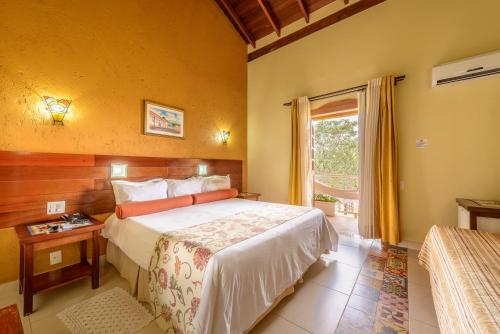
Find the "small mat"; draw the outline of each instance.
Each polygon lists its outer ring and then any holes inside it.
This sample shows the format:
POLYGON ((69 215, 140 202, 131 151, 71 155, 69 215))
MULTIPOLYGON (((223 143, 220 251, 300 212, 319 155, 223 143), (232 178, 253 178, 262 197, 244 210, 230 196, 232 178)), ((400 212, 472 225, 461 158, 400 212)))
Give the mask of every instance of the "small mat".
POLYGON ((18 309, 16 304, 14 304, 0 309, 0 334, 23 334, 23 329, 18 309))
POLYGON ((66 309, 56 315, 72 333, 79 334, 95 334, 104 333, 108 334, 119 333, 133 333, 138 331, 150 323, 154 318, 140 303, 121 288, 116 287, 66 309))

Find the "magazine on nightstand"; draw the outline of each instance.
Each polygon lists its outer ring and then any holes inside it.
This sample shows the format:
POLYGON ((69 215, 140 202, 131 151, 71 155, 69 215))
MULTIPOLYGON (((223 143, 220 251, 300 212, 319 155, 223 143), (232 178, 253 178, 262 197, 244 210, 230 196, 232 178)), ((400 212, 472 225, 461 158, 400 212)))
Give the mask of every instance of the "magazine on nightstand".
POLYGON ((61 220, 57 221, 31 225, 27 225, 28 232, 33 236, 44 234, 56 233, 66 231, 72 230, 78 228, 91 225, 93 224, 90 218, 83 214, 78 213, 74 214, 66 215, 61 216, 61 220))

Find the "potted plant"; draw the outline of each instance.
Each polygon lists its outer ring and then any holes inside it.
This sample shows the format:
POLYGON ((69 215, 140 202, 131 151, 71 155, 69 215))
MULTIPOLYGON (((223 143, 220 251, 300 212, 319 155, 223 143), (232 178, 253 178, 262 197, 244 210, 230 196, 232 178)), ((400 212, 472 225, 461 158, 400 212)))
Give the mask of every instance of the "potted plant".
POLYGON ((332 196, 328 195, 320 194, 315 194, 314 199, 314 207, 321 209, 327 216, 335 217, 335 204, 338 200, 332 196))

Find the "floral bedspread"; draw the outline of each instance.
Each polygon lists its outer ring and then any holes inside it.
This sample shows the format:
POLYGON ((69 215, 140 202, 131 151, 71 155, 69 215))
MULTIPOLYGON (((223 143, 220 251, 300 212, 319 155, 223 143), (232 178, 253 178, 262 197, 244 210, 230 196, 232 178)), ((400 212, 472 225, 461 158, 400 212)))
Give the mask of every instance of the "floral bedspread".
POLYGON ((200 304, 201 288, 205 269, 210 258, 219 251, 264 232, 285 222, 309 212, 313 208, 275 204, 269 204, 258 209, 245 211, 217 219, 211 222, 163 234, 156 243, 153 255, 150 261, 149 272, 149 285, 151 300, 157 321, 164 330, 170 329, 170 332, 187 334, 196 332, 193 324, 193 320, 200 304))

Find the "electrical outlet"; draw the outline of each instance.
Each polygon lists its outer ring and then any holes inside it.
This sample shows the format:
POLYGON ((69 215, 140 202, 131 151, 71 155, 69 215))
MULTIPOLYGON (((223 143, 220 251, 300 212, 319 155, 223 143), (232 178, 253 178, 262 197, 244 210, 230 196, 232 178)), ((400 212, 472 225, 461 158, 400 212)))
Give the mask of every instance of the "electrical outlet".
POLYGON ((65 211, 65 201, 58 201, 56 202, 47 202, 47 213, 48 215, 64 213, 65 211))
POLYGON ((51 252, 49 256, 50 261, 50 265, 54 265, 62 262, 62 252, 61 250, 57 250, 59 251, 51 252))

